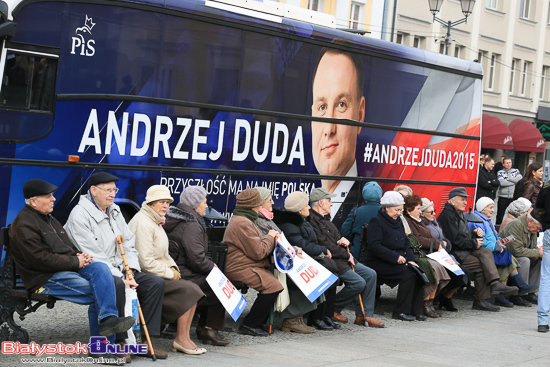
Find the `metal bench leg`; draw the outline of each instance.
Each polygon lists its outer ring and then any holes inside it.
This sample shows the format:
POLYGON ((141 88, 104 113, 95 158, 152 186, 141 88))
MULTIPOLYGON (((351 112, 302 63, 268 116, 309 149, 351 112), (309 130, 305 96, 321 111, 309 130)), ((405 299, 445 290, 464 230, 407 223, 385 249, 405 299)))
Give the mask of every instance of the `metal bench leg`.
POLYGON ((29 335, 27 331, 16 323, 14 319, 14 315, 17 310, 25 308, 26 300, 22 299, 16 299, 12 297, 10 300, 4 299, 0 304, 0 342, 9 341, 18 341, 25 344, 29 344, 29 335))

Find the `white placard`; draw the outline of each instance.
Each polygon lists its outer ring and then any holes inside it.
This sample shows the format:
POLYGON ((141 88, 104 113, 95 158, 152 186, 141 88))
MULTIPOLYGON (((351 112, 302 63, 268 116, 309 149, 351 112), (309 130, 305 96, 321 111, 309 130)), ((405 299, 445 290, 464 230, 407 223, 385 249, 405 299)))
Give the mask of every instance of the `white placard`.
POLYGON ((245 309, 247 302, 240 292, 239 292, 229 280, 221 271, 218 267, 214 267, 206 279, 206 280, 223 306, 233 319, 235 322, 245 309))
POLYGON ((338 278, 324 267, 305 253, 302 251, 303 259, 297 256, 294 257, 294 264, 292 269, 286 273, 310 301, 310 303, 314 301, 335 282, 336 282, 338 278))
POLYGON ((453 272, 456 275, 463 275, 465 274, 459 266, 453 259, 446 251, 446 250, 441 247, 439 251, 436 251, 426 256, 438 262, 446 268, 453 272))

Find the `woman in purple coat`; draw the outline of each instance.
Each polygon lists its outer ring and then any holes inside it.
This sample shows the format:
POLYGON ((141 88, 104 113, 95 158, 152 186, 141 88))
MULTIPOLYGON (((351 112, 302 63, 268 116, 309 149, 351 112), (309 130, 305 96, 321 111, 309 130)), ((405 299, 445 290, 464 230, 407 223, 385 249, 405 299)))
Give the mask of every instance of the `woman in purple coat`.
POLYGON ((406 235, 400 216, 403 210, 404 199, 402 195, 394 191, 388 191, 382 197, 380 203, 382 207, 369 223, 367 234, 367 251, 365 265, 375 270, 378 277, 378 281, 386 284, 392 288, 398 285, 397 302, 392 314, 392 318, 407 321, 419 320, 423 321, 427 318, 423 311, 423 282, 410 267, 417 266, 410 242, 406 235))

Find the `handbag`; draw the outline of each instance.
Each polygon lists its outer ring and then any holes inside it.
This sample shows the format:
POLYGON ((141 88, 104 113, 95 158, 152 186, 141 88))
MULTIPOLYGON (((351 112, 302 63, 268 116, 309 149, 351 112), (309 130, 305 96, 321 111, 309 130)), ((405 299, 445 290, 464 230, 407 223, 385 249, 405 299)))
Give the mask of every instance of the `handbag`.
POLYGON ((493 253, 494 257, 494 261, 496 266, 500 266, 502 267, 509 266, 512 262, 512 254, 507 250, 505 248, 502 252, 498 253, 493 253))
POLYGON ((408 263, 407 262, 407 266, 413 270, 423 281, 425 285, 429 284, 430 282, 425 272, 421 267, 413 265, 414 264, 408 263))

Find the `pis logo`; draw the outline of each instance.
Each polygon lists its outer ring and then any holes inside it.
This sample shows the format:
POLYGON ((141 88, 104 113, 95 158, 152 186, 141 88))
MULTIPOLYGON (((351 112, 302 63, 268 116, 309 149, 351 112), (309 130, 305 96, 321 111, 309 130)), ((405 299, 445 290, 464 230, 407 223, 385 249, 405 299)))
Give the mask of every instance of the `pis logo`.
POLYGON ((91 39, 87 39, 92 35, 92 30, 95 25, 92 20, 92 18, 90 18, 86 15, 85 23, 83 27, 77 27, 75 31, 76 35, 72 37, 72 41, 71 54, 76 54, 79 50, 79 55, 83 56, 92 57, 95 53, 95 40, 91 39))

